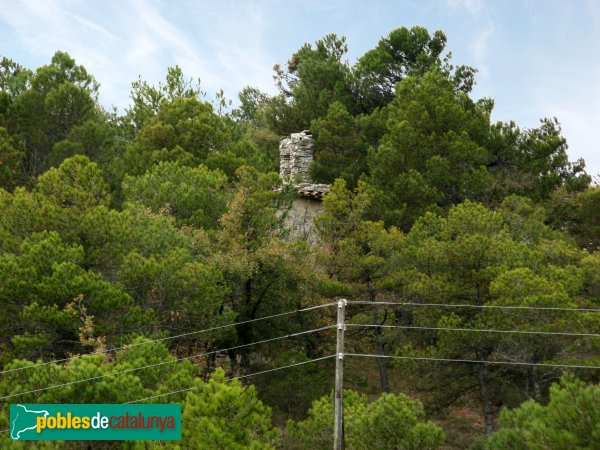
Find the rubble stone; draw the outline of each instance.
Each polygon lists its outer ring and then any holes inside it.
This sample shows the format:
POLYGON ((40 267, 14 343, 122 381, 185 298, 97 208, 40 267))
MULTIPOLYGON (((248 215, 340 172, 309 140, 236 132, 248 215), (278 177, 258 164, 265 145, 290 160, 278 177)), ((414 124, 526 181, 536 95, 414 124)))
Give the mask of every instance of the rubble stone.
POLYGON ((291 185, 298 192, 299 197, 295 199, 285 219, 286 225, 290 231, 290 238, 305 239, 312 243, 316 242, 316 236, 313 226, 313 218, 322 211, 322 197, 329 192, 329 185, 309 182, 309 167, 314 159, 315 150, 313 138, 308 130, 293 134, 281 140, 279 149, 280 155, 280 175, 286 185, 291 185))
POLYGON ((312 162, 314 158, 314 140, 309 130, 305 130, 299 133, 293 133, 289 136, 281 140, 279 149, 280 157, 280 175, 284 181, 288 183, 309 181, 309 166, 312 162))
POLYGON ((280 155, 280 175, 284 182, 288 184, 292 183, 300 195, 306 197, 320 199, 328 192, 329 185, 325 184, 311 183, 309 179, 309 167, 314 159, 315 148, 313 138, 309 130, 305 130, 298 133, 293 133, 289 136, 281 140, 279 149, 280 155))

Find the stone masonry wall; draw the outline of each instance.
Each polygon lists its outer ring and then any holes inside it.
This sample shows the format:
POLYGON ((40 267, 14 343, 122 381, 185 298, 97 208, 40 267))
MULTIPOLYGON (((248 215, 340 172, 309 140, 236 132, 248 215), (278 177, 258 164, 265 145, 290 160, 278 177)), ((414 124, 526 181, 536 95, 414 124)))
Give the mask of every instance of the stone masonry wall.
POLYGON ((314 141, 309 130, 305 130, 299 133, 293 133, 288 137, 281 139, 279 150, 280 156, 280 175, 285 182, 297 182, 308 181, 309 177, 308 173, 310 164, 314 158, 314 141))
POLYGON ((291 208, 285 220, 291 238, 308 240, 310 242, 316 242, 316 236, 313 226, 313 219, 322 209, 322 197, 328 193, 329 188, 327 184, 312 183, 309 178, 309 167, 313 160, 315 152, 314 141, 310 131, 306 130, 299 133, 293 133, 281 140, 279 149, 280 153, 280 176, 287 185, 291 184, 298 193, 298 198, 294 200, 291 208))

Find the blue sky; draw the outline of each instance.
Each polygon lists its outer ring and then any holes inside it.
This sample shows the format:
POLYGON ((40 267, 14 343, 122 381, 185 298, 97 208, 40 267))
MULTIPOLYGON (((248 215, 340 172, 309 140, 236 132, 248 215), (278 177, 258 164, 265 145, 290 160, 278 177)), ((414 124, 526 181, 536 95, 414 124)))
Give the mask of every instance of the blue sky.
POLYGON ((232 99, 243 86, 252 85, 271 93, 275 92, 272 77, 273 63, 284 63, 304 42, 313 42, 331 31, 347 37, 351 64, 392 29, 402 26, 422 25, 433 31, 439 28, 446 33, 455 63, 472 65, 479 69, 474 97, 492 97, 495 101, 494 120, 513 120, 522 127, 536 127, 541 117, 558 117, 569 143, 570 159, 585 158, 589 173, 600 174, 600 140, 596 135, 600 122, 600 2, 579 0, 561 1, 525 1, 444 0, 428 1, 246 1, 36 0, 0 0, 0 54, 31 68, 46 64, 57 49, 67 51, 93 74, 101 84, 100 101, 104 106, 127 107, 130 84, 140 75, 153 84, 164 78, 166 67, 179 64, 188 77, 201 78, 203 89, 211 95, 221 88, 232 99))

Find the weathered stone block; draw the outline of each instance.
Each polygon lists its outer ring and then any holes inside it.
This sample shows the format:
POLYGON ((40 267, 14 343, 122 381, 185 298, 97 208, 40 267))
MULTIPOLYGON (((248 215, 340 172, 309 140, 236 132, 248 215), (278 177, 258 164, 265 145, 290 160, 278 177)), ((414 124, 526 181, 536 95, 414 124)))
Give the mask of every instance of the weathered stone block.
POLYGON ((280 157, 280 175, 284 181, 288 183, 308 180, 309 166, 314 158, 314 141, 309 130, 305 130, 299 133, 293 133, 289 136, 281 140, 279 149, 280 157))

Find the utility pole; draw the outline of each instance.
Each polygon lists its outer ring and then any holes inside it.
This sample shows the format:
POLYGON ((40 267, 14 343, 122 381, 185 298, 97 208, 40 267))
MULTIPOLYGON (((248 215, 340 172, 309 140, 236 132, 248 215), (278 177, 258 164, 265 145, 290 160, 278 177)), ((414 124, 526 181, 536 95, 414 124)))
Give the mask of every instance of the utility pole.
POLYGON ((343 372, 344 350, 344 336, 345 326, 344 321, 346 301, 345 299, 338 300, 337 319, 336 354, 336 364, 334 402, 334 450, 342 450, 345 448, 344 441, 344 427, 343 404, 343 372))

